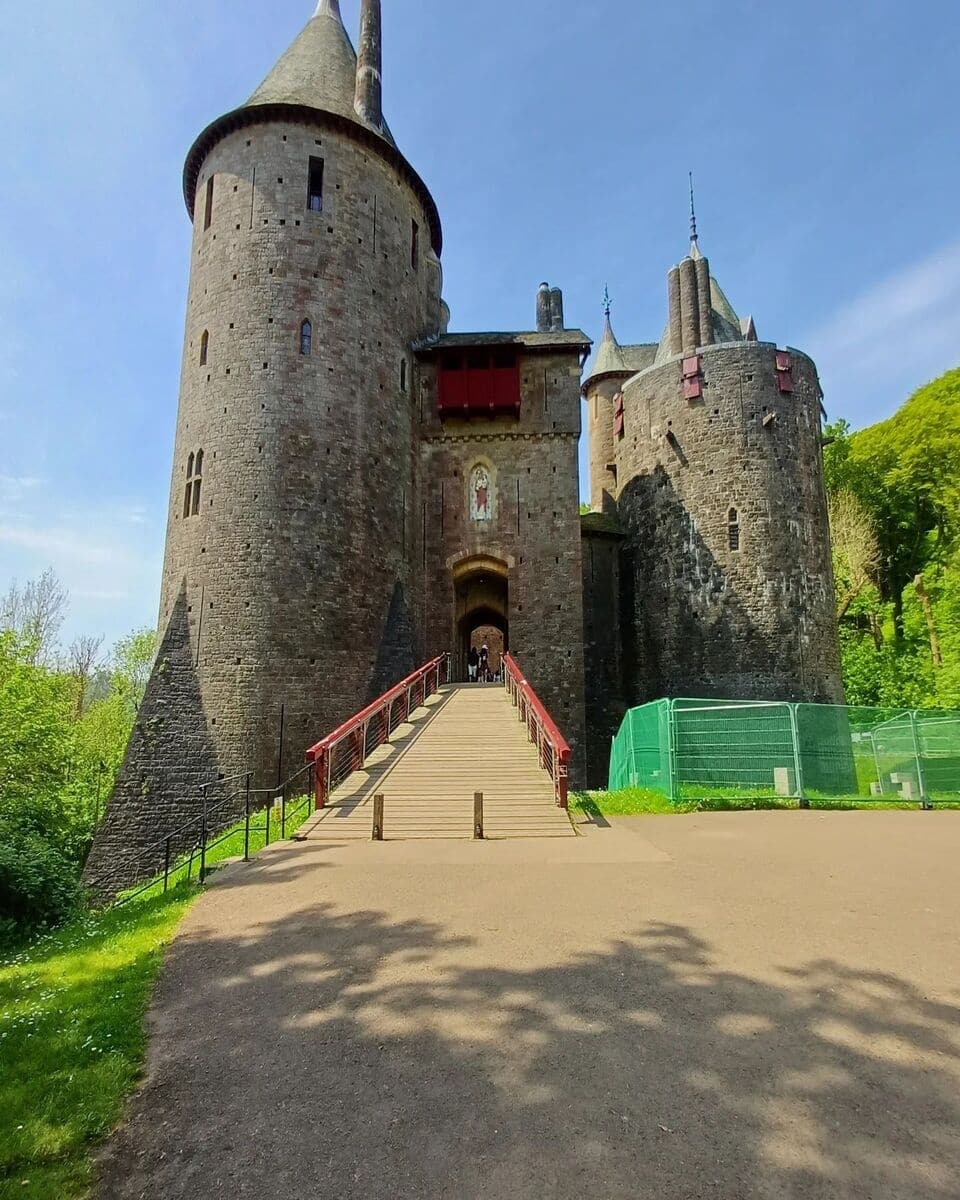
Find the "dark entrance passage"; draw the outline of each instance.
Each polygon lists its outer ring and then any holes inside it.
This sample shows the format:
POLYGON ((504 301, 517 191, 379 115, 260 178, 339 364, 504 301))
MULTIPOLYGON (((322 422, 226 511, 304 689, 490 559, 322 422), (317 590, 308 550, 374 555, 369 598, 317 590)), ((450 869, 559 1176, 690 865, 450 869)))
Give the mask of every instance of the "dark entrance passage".
POLYGON ((509 650, 509 592, 507 564, 498 559, 478 555, 459 564, 454 569, 454 578, 456 601, 456 637, 457 655, 455 665, 455 676, 461 681, 467 680, 467 656, 472 643, 478 648, 485 640, 490 652, 491 671, 498 671, 503 654, 509 650))

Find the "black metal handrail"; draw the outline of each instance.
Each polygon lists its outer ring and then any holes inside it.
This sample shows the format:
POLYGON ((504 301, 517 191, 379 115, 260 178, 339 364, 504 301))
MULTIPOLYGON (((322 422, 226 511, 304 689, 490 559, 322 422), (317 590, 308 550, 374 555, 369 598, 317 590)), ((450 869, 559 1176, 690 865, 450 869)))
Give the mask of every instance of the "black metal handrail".
MULTIPOLYGON (((280 840, 286 840, 287 823, 306 808, 308 817, 312 808, 315 764, 309 763, 278 786, 265 789, 252 789, 252 772, 242 773, 200 786, 203 812, 141 850, 136 861, 142 862, 149 855, 154 860, 162 847, 164 869, 150 871, 150 878, 138 887, 115 896, 111 907, 123 906, 161 884, 164 894, 169 890, 171 878, 186 865, 188 881, 192 879, 194 862, 199 859, 198 881, 202 884, 208 875, 207 858, 209 853, 237 833, 237 820, 230 820, 224 825, 221 819, 224 809, 234 814, 243 802, 244 862, 250 861, 251 833, 264 832, 265 847, 271 844, 271 814, 276 807, 280 809, 280 840), (208 802, 209 788, 243 779, 243 785, 211 807, 208 802), (304 790, 298 803, 290 807, 297 781, 304 781, 304 790), (263 825, 254 824, 256 814, 261 811, 266 815, 263 825), (174 846, 182 847, 174 858, 174 846)), ((109 880, 104 876, 87 885, 94 892, 109 880)))

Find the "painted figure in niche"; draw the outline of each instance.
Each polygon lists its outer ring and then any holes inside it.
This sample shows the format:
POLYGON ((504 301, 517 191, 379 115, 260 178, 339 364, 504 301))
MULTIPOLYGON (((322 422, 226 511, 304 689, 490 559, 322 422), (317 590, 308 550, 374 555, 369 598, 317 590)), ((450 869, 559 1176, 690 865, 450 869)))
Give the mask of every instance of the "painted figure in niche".
POLYGON ((471 483, 471 516, 473 520, 484 521, 492 520, 492 501, 489 475, 487 469, 481 465, 476 467, 473 473, 471 483))

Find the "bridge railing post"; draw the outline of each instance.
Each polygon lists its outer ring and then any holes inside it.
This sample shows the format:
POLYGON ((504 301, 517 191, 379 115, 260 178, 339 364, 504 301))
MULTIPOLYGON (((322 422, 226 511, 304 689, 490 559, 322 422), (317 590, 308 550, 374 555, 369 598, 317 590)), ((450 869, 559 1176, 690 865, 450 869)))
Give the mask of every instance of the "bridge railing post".
POLYGON ((378 841, 383 841, 384 819, 384 794, 377 794, 374 798, 373 825, 372 839, 378 841))

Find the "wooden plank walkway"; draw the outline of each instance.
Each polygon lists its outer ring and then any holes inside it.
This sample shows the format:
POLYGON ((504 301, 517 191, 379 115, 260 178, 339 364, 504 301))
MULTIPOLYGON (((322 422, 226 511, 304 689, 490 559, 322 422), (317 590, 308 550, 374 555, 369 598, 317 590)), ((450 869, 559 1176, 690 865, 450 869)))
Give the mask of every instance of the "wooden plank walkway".
POLYGON ((483 792, 485 835, 488 839, 577 836, 567 814, 556 805, 551 778, 539 766, 536 749, 531 745, 504 688, 493 685, 452 685, 444 687, 396 731, 391 742, 377 750, 364 766, 335 791, 326 808, 311 817, 298 836, 326 840, 362 840, 372 838, 373 796, 385 795, 384 840, 473 837, 473 798, 476 791, 483 792))

